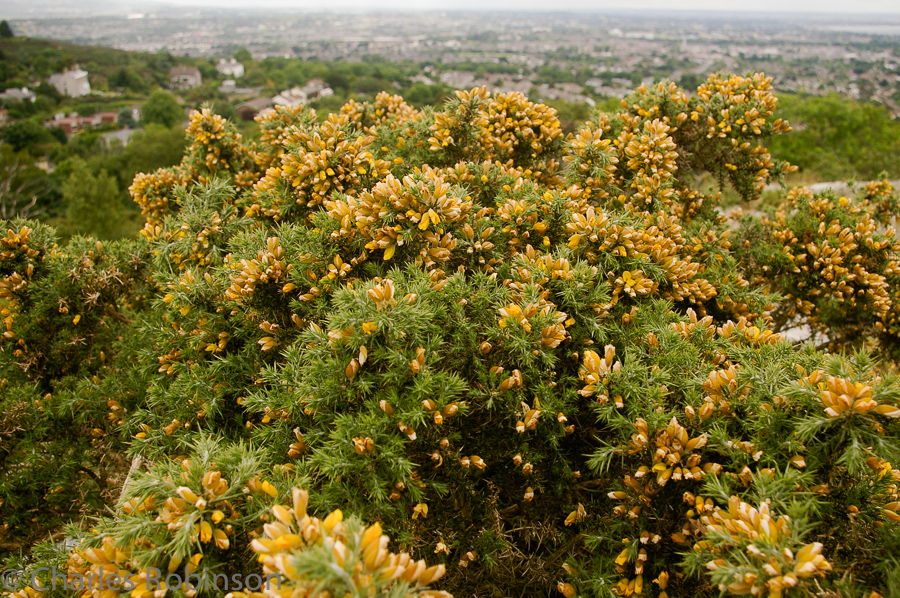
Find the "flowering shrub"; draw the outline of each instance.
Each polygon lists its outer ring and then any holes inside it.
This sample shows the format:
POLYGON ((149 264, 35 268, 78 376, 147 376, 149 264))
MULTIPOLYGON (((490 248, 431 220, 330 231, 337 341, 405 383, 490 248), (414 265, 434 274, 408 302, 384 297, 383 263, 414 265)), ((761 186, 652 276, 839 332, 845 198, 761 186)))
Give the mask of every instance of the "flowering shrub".
POLYGON ((805 188, 791 189, 781 207, 760 218, 749 216, 744 219, 738 246, 747 273, 754 284, 767 284, 777 289, 784 298, 773 314, 776 329, 804 322, 825 337, 830 348, 859 347, 875 342, 894 359, 900 354, 900 330, 898 326, 900 275, 900 246, 891 223, 897 213, 897 205, 890 184, 870 184, 858 198, 838 197, 831 191, 814 193, 805 188))
MULTIPOLYGON (((441 109, 415 111, 398 98, 380 94, 373 104, 351 103, 318 125, 309 111, 280 109, 261 117, 262 140, 250 149, 212 114, 196 115, 179 185, 158 184, 143 174, 133 188, 149 220, 136 244, 149 264, 118 292, 131 323, 120 330, 102 367, 87 361, 41 379, 48 388, 83 392, 84 417, 116 449, 151 463, 127 488, 118 511, 98 524, 69 562, 73 572, 104 564, 137 573, 134 563, 279 573, 295 595, 416 595, 711 596, 726 593, 786 596, 818 591, 869 596, 892 586, 900 570, 886 555, 900 549, 896 462, 900 457, 900 385, 890 349, 896 252, 887 214, 897 201, 883 184, 853 202, 793 190, 774 214, 731 224, 716 210, 719 196, 696 189, 696 175, 705 171, 749 200, 790 166, 776 163, 761 144, 767 136, 788 132, 766 77, 712 77, 691 96, 669 83, 640 87, 615 114, 600 114, 571 136, 562 134, 554 110, 515 94, 461 91, 441 109), (790 320, 829 334, 831 347, 794 346, 779 333, 790 320), (830 355, 822 351, 866 346, 874 351, 830 355), (383 530, 397 540, 401 552, 393 554, 383 530), (343 509, 362 518, 342 521, 343 509)), ((25 312, 17 290, 39 268, 61 268, 64 256, 14 249, 3 279, 17 317, 25 312)), ((20 405, 33 400, 27 375, 7 368, 20 405)), ((250 587, 233 598, 256 598, 250 587)))

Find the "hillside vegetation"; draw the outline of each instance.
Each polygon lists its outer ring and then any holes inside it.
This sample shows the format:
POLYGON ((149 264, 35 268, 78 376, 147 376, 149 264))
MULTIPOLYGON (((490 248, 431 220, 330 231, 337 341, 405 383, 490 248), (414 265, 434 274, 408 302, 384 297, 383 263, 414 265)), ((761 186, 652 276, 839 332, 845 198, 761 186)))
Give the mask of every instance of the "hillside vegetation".
POLYGON ((836 95, 820 97, 804 97, 787 95, 782 97, 778 110, 796 126, 794 133, 773 140, 771 146, 772 153, 797 164, 802 164, 804 169, 828 181, 855 179, 860 180, 874 180, 884 173, 893 178, 900 177, 900 122, 890 117, 886 110, 873 104, 851 102, 836 95))
MULTIPOLYGON (((719 193, 694 188, 705 176, 749 203, 795 168, 773 156, 764 144, 789 132, 768 78, 712 74, 691 96, 671 82, 639 87, 614 111, 598 113, 571 135, 563 132, 557 111, 517 93, 458 92, 438 108, 416 108, 397 95, 380 93, 370 102, 351 100, 326 117, 307 107, 275 110, 257 118, 259 141, 251 142, 210 108, 192 113, 180 164, 136 175, 129 190, 145 221, 139 235, 110 242, 76 234, 66 246, 46 223, 4 221, 0 250, 0 473, 0 542, 8 564, 50 584, 50 566, 66 576, 132 575, 135 588, 71 591, 94 598, 318 596, 661 596, 890 596, 900 584, 900 378, 900 245, 893 228, 900 207, 889 183, 875 181, 854 198, 792 188, 767 213, 723 216, 719 193), (281 575, 282 589, 152 587, 150 569, 281 575), (797 326, 814 333, 812 342, 792 344, 784 333, 797 326)), ((63 596, 63 591, 28 588, 15 597, 63 596)))
MULTIPOLYGON (((516 66, 509 64, 450 63, 439 65, 388 62, 374 55, 365 62, 307 60, 273 57, 256 60, 244 49, 235 53, 245 67, 245 74, 236 83, 245 92, 230 96, 219 89, 226 76, 217 72, 215 60, 113 50, 50 40, 0 37, 0 89, 30 86, 37 94, 35 103, 6 100, 3 106, 13 121, 0 128, 0 187, 9 189, 5 201, 20 208, 0 207, 0 217, 20 213, 57 227, 62 242, 79 232, 107 239, 130 238, 142 225, 142 220, 127 191, 136 173, 177 164, 184 148, 183 124, 188 111, 209 104, 213 110, 233 123, 248 144, 258 140, 259 130, 254 122, 241 120, 235 107, 255 93, 267 97, 321 78, 335 93, 311 102, 320 122, 349 101, 372 103, 379 92, 395 93, 416 109, 440 105, 453 91, 439 80, 441 71, 458 71, 513 76, 516 66), (93 94, 80 98, 63 98, 46 78, 76 63, 90 73, 93 94), (57 114, 76 112, 85 116, 110 110, 120 114, 116 124, 83 130, 70 137, 49 121, 57 114), (100 210, 107 210, 113 215, 106 224, 93 228, 94 219, 73 222, 68 214, 79 193, 93 195, 100 210), (169 70, 178 65, 196 66, 202 72, 203 84, 195 89, 169 90, 169 70), (125 145, 104 136, 122 127, 144 128, 144 134, 131 137, 125 145), (94 188, 97 179, 107 175, 115 179, 115 190, 94 188), (63 193, 68 179, 73 179, 69 197, 63 193), (420 77, 426 68, 434 80, 420 77), (82 159, 91 176, 83 176, 82 159), (37 198, 30 210, 20 209, 37 198), (135 109, 141 112, 140 120, 133 119, 135 109)), ((768 147, 774 157, 802 167, 799 173, 786 177, 789 184, 847 180, 900 179, 900 124, 883 106, 857 102, 837 96, 818 97, 783 94, 779 106, 780 115, 794 124, 794 132, 772 139, 768 147)), ((550 102, 565 134, 576 132, 597 111, 586 104, 558 100, 550 102)), ((618 109, 618 100, 594 95, 600 111, 613 113, 618 109)), ((739 203, 741 196, 725 188, 723 205, 739 203)), ((717 183, 709 178, 698 188, 709 189, 717 183)))

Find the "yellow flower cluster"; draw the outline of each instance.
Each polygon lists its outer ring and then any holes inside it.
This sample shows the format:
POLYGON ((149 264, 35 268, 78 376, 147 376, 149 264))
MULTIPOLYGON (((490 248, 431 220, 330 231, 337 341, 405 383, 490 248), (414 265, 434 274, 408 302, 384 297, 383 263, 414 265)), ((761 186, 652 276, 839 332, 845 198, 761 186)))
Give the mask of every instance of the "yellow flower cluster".
POLYGON ((273 108, 262 112, 254 119, 259 125, 261 134, 260 139, 260 146, 263 150, 256 154, 257 164, 264 170, 280 162, 282 154, 287 151, 289 142, 297 127, 307 127, 312 125, 316 118, 316 112, 312 109, 301 105, 293 107, 279 105, 273 108))
POLYGON ((369 191, 364 191, 357 199, 336 200, 328 202, 329 215, 341 223, 340 234, 349 238, 355 234, 353 228, 368 241, 364 247, 370 251, 383 250, 383 260, 391 260, 398 248, 407 244, 411 247, 417 263, 423 263, 430 271, 449 259, 458 242, 450 230, 466 220, 472 207, 472 200, 461 188, 452 185, 435 169, 427 168, 399 179, 389 174, 369 191))
POLYGON ((432 135, 428 140, 430 150, 434 152, 451 150, 460 155, 471 155, 480 139, 480 132, 487 128, 484 107, 490 96, 486 88, 482 86, 468 91, 458 90, 454 93, 458 100, 452 112, 443 111, 435 113, 434 122, 430 127, 432 135), (478 132, 476 138, 468 127, 478 132))
POLYGON ((771 330, 761 330, 756 326, 750 325, 746 317, 740 317, 736 323, 730 320, 717 329, 717 334, 722 338, 740 338, 752 344, 774 344, 783 340, 782 335, 775 333, 771 330))
POLYGON ((242 143, 242 136, 221 116, 211 112, 209 108, 192 112, 186 134, 191 142, 187 150, 187 156, 191 158, 182 162, 189 169, 192 178, 201 183, 207 183, 217 174, 226 174, 238 189, 249 189, 257 179, 256 153, 242 143))
MULTIPOLYGON (((0 239, 0 268, 8 271, 10 265, 16 269, 5 276, 0 275, 0 302, 4 303, 0 309, 0 314, 5 329, 2 333, 2 338, 12 342, 17 336, 14 328, 17 312, 21 299, 31 280, 35 270, 36 258, 41 257, 41 252, 28 245, 34 230, 24 225, 17 231, 8 228, 6 235, 0 239)), ((27 347, 24 339, 20 338, 15 344, 13 355, 18 358, 22 357, 27 347)))
POLYGON ((555 304, 542 300, 537 303, 529 303, 523 306, 516 303, 511 303, 498 310, 501 317, 498 321, 498 326, 502 329, 508 328, 514 323, 529 333, 533 331, 532 321, 540 322, 536 325, 540 331, 540 347, 545 349, 558 347, 568 337, 564 323, 567 317, 565 313, 557 311, 555 304))
MULTIPOLYGON (((585 350, 583 360, 583 366, 579 373, 579 379, 587 385, 578 392, 582 396, 587 397, 594 396, 602 386, 608 384, 608 378, 611 373, 616 374, 621 371, 621 362, 615 362, 615 347, 611 345, 606 345, 603 359, 594 350, 585 350)), ((603 404, 608 401, 608 396, 604 393, 597 398, 597 402, 603 404)))
MULTIPOLYGON (((164 525, 169 532, 176 533, 187 525, 191 530, 189 556, 175 552, 165 555, 168 561, 165 569, 169 574, 186 569, 190 573, 196 570, 203 556, 203 551, 214 547, 219 550, 227 550, 232 546, 231 538, 236 533, 233 524, 242 517, 228 495, 235 496, 218 470, 208 469, 194 489, 187 485, 179 486, 169 478, 163 479, 166 496, 153 495, 142 499, 134 498, 122 504, 122 510, 126 515, 151 517, 153 522, 164 525)), ((135 585, 130 592, 131 598, 163 598, 171 590, 185 591, 188 596, 194 596, 198 588, 169 587, 148 577, 149 569, 146 562, 139 558, 141 552, 158 547, 146 537, 139 537, 124 544, 117 544, 112 535, 103 535, 99 546, 78 548, 73 552, 68 561, 68 582, 84 598, 115 598, 125 578, 135 585), (91 584, 76 582, 80 580, 95 579, 91 584), (114 578, 115 574, 120 577, 117 583, 114 578)), ((240 497, 246 494, 277 496, 277 491, 270 483, 255 477, 236 496, 240 497)), ((190 484, 191 461, 182 461, 181 483, 190 484)), ((150 567, 161 564, 151 563, 150 567)))
POLYGON ((25 587, 16 591, 5 591, 0 594, 4 598, 44 598, 46 594, 30 585, 26 585, 25 587))
POLYGON ((510 245, 517 253, 524 243, 540 240, 545 247, 549 242, 545 234, 549 228, 545 218, 549 216, 551 195, 537 197, 530 195, 520 198, 510 196, 503 198, 503 194, 515 194, 519 189, 505 185, 502 189, 503 193, 498 199, 497 215, 504 224, 500 232, 511 235, 510 245))
MULTIPOLYGON (((528 100, 526 96, 520 92, 499 93, 490 98, 484 110, 484 126, 482 130, 482 143, 486 157, 500 161, 513 160, 515 164, 531 164, 538 160, 546 153, 555 148, 555 142, 561 141, 563 136, 556 110, 543 104, 536 104, 528 100)), ((556 170, 559 166, 557 162, 551 169, 556 170)))
POLYGON ((467 91, 456 91, 457 100, 447 110, 435 113, 434 122, 430 127, 431 135, 428 139, 429 150, 474 161, 488 160, 500 163, 511 169, 520 168, 530 176, 550 185, 560 184, 561 178, 557 175, 561 164, 554 156, 564 140, 556 110, 545 105, 532 103, 520 92, 503 93, 492 96, 484 86, 467 91))
MULTIPOLYGON (((285 282, 293 266, 286 263, 284 249, 280 244, 279 237, 268 237, 265 251, 260 251, 256 259, 250 260, 243 259, 232 266, 241 270, 236 274, 230 276, 232 284, 226 291, 226 297, 236 301, 242 301, 253 295, 256 285, 262 283, 275 283, 280 284, 285 282)), ((291 288, 281 288, 282 292, 289 292, 293 287, 292 283, 287 283, 291 288)))
POLYGON ((607 188, 613 180, 619 160, 614 147, 610 147, 613 139, 603 138, 609 129, 609 117, 602 117, 596 126, 590 121, 567 142, 567 150, 563 160, 570 165, 569 180, 585 191, 585 197, 596 201, 604 199, 610 195, 607 188))
POLYGON ((175 189, 189 183, 189 178, 183 174, 182 169, 177 168, 161 169, 148 174, 138 172, 128 190, 132 198, 141 208, 141 212, 148 224, 158 224, 163 217, 175 211, 175 189))
POLYGON ((671 187, 671 181, 677 168, 676 161, 678 154, 675 150, 676 145, 669 133, 671 129, 668 124, 659 119, 644 121, 642 127, 637 126, 638 119, 633 117, 632 121, 626 121, 627 127, 614 142, 627 159, 626 165, 633 175, 631 186, 635 191, 633 198, 638 205, 649 204, 656 200, 666 204, 671 202, 674 191, 671 187))
MULTIPOLYGON (((767 121, 773 114, 778 101, 772 92, 771 78, 758 73, 748 77, 732 75, 726 79, 717 75, 711 75, 708 80, 698 88, 697 95, 706 105, 706 111, 691 111, 690 120, 702 122, 704 113, 707 126, 707 138, 728 138, 732 147, 725 166, 734 173, 740 166, 755 174, 751 182, 754 192, 761 193, 774 165, 771 156, 767 150, 759 144, 753 145, 748 141, 739 144, 736 135, 751 133, 758 138, 770 134, 784 134, 791 131, 790 125, 782 119, 776 119, 770 126, 767 121)), ((785 171, 796 171, 797 167, 784 164, 785 171)))
POLYGON ((833 376, 825 376, 821 370, 815 370, 804 379, 808 384, 817 388, 819 392, 819 397, 829 418, 838 418, 856 414, 861 415, 873 412, 891 418, 900 418, 900 406, 886 403, 879 404, 873 397, 873 388, 868 385, 833 376))
MULTIPOLYGON (((633 190, 625 206, 640 209, 656 200, 666 203, 674 214, 686 219, 693 217, 706 205, 715 205, 719 195, 708 196, 689 188, 687 183, 673 178, 676 169, 688 164, 692 170, 709 170, 722 184, 727 179, 745 199, 754 199, 762 190, 775 165, 766 149, 753 139, 789 131, 791 127, 783 120, 770 121, 777 100, 771 92, 770 80, 758 73, 750 77, 733 76, 726 79, 714 75, 698 89, 697 97, 690 98, 673 83, 662 82, 652 86, 643 85, 637 88, 630 102, 623 99, 621 112, 617 115, 624 125, 614 141, 621 167, 612 181, 620 187, 633 190), (705 137, 709 141, 696 143, 705 137), (691 149, 688 154, 682 147, 691 149)), ((785 163, 784 169, 796 170, 785 163)))
MULTIPOLYGON (((187 486, 178 486, 171 495, 162 500, 158 495, 143 500, 133 499, 123 505, 123 511, 127 514, 138 512, 145 513, 156 513, 155 521, 164 522, 169 530, 177 530, 186 525, 193 525, 192 543, 212 543, 220 549, 227 549, 230 545, 229 535, 234 532, 230 522, 239 516, 230 502, 221 498, 229 489, 229 484, 218 471, 210 470, 203 477, 197 492, 187 486)), ((267 482, 262 482, 263 487, 272 488, 267 482)), ((182 476, 186 481, 188 478, 186 470, 182 476)), ((185 470, 190 464, 183 464, 185 470)))
POLYGON ((462 161, 443 169, 443 173, 451 182, 465 187, 471 194, 475 202, 493 212, 493 206, 497 201, 497 197, 501 192, 505 198, 511 194, 519 196, 534 188, 532 180, 535 174, 532 169, 522 166, 516 166, 509 162, 503 163, 491 160, 476 161, 462 161))
POLYGON ((876 496, 885 501, 883 509, 884 516, 894 522, 900 522, 900 470, 893 468, 890 462, 885 461, 877 457, 871 457, 865 460, 879 479, 889 477, 890 482, 886 486, 886 493, 876 496))
MULTIPOLYGON (((731 133, 733 127, 745 132, 751 131, 756 135, 762 135, 765 119, 773 115, 778 100, 772 93, 771 79, 760 72, 748 77, 732 75, 726 79, 716 74, 711 75, 708 80, 698 87, 697 96, 706 102, 712 102, 720 97, 739 107, 723 109, 718 114, 720 121, 711 116, 715 123, 710 122, 709 137, 731 133)), ((786 133, 790 131, 789 125, 779 118, 773 125, 777 133, 786 133)), ((691 113, 691 119, 696 120, 695 115, 691 113)))
POLYGON ((900 207, 897 199, 894 195, 895 190, 892 184, 886 180, 872 181, 866 184, 864 188, 864 192, 861 204, 861 208, 865 210, 883 226, 888 227, 894 222, 898 220, 897 214, 900 207))
POLYGON ((288 209, 284 202, 295 203, 308 208, 323 204, 334 191, 353 196, 371 180, 376 180, 388 174, 389 162, 375 159, 369 149, 374 137, 351 135, 349 116, 331 114, 325 123, 310 129, 295 128, 285 143, 289 149, 281 155, 280 165, 269 167, 264 177, 255 184, 253 198, 255 203, 249 210, 249 215, 260 213, 276 220, 283 218, 282 210, 288 209), (287 191, 279 194, 279 184, 287 191))
POLYGON ((629 271, 625 270, 614 282, 615 286, 614 294, 617 295, 623 293, 635 298, 639 295, 645 295, 656 291, 658 285, 654 282, 643 276, 642 270, 629 271))
MULTIPOLYGON (((781 598, 788 589, 798 586, 801 579, 824 575, 831 570, 831 566, 821 553, 823 546, 819 543, 806 544, 795 551, 784 545, 790 538, 790 523, 787 517, 777 518, 770 513, 769 504, 763 503, 757 510, 733 495, 729 500, 728 509, 717 510, 710 516, 705 516, 701 519, 707 527, 707 534, 714 534, 729 538, 742 547, 753 565, 742 567, 730 583, 720 583, 719 590, 738 594, 750 594, 775 598, 781 598)), ((712 571, 727 567, 729 563, 723 557, 708 562, 707 567, 712 571)), ((704 540, 694 546, 698 551, 709 547, 710 541, 704 540)))
MULTIPOLYGON (((275 521, 263 525, 264 536, 252 541, 251 546, 263 568, 265 574, 278 575, 282 581, 278 589, 272 584, 259 593, 260 598, 321 598, 334 595, 374 596, 380 594, 383 588, 395 582, 408 583, 408 590, 403 596, 411 598, 453 598, 446 592, 426 589, 445 574, 445 565, 428 566, 423 560, 415 561, 406 552, 392 553, 387 549, 389 538, 382 534, 381 525, 376 523, 366 528, 343 521, 343 513, 338 509, 321 520, 307 514, 308 492, 295 487, 292 492, 293 508, 276 505, 270 509, 275 521), (329 563, 325 565, 334 573, 335 581, 330 584, 321 579, 310 578, 299 571, 294 560, 310 547, 323 547, 329 563)), ((249 595, 234 593, 233 598, 243 598, 249 595)))
MULTIPOLYGON (((609 492, 608 497, 617 503, 612 514, 635 522, 642 521, 641 515, 644 510, 654 508, 654 499, 669 482, 700 481, 706 474, 719 475, 723 469, 721 465, 709 462, 703 464, 700 452, 707 444, 707 434, 702 434, 691 438, 686 429, 673 417, 666 426, 653 433, 646 419, 638 417, 633 423, 635 430, 627 444, 617 447, 617 453, 636 455, 652 450, 652 464, 641 465, 631 474, 623 475, 624 489, 609 492)), ((619 594, 625 596, 640 595, 644 586, 644 572, 664 537, 670 537, 676 544, 687 545, 689 536, 702 535, 702 529, 695 517, 713 508, 712 502, 685 491, 683 499, 697 509, 689 511, 687 521, 677 525, 673 519, 649 524, 650 529, 642 529, 637 538, 623 538, 622 543, 626 546, 616 559, 616 572, 622 576, 617 585, 619 594), (633 563, 633 571, 628 567, 633 563)), ((664 571, 652 582, 657 584, 662 595, 666 595, 665 589, 668 583, 668 574, 664 571)), ((608 346, 604 365, 611 361, 612 352, 608 346)), ((616 397, 616 407, 622 408, 622 397, 616 397)), ((649 523, 640 523, 642 528, 649 523)), ((689 409, 688 416, 693 417, 689 409)))
POLYGON ((702 421, 707 419, 717 411, 727 416, 733 412, 730 398, 735 397, 739 400, 749 393, 749 388, 744 387, 739 394, 739 385, 737 381, 737 367, 732 364, 725 369, 711 371, 703 386, 708 393, 704 398, 704 403, 698 414, 702 421))
MULTIPOLYGON (((527 282, 544 285, 551 280, 559 279, 564 280, 571 280, 575 274, 570 261, 566 258, 556 255, 541 255, 529 244, 523 253, 517 255, 528 268, 518 268, 515 273, 517 282, 527 282)), ((591 267, 590 272, 595 275, 599 272, 595 267, 591 267)), ((537 229, 543 228, 539 222, 537 229)))
MULTIPOLYGON (((700 263, 692 261, 691 254, 684 257, 678 255, 700 250, 700 246, 688 247, 687 242, 681 235, 682 228, 673 218, 661 213, 647 216, 644 229, 616 223, 608 213, 589 207, 582 213, 574 212, 567 226, 569 237, 568 246, 592 261, 601 253, 608 252, 625 257, 634 257, 653 262, 664 268, 667 284, 659 288, 659 293, 663 298, 675 301, 687 300, 700 305, 718 294, 716 288, 705 279, 696 277, 702 267, 700 263)), ((658 284, 645 278, 641 271, 628 271, 619 277, 612 279, 616 297, 623 292, 631 297, 656 291, 658 284)))
POLYGON ((396 128, 421 118, 423 114, 411 106, 399 95, 391 95, 386 92, 380 92, 375 98, 373 103, 350 100, 340 109, 340 113, 349 117, 351 123, 368 134, 374 134, 377 127, 384 125, 389 125, 396 128))
POLYGON ((0 239, 0 245, 2 245, 2 251, 0 251, 0 260, 11 260, 17 257, 20 253, 29 258, 34 258, 38 256, 40 252, 29 246, 30 235, 34 230, 24 225, 17 231, 11 229, 7 229, 6 235, 0 239))
POLYGON ((147 572, 137 573, 137 565, 132 562, 132 551, 116 546, 112 537, 106 536, 99 547, 82 549, 74 551, 67 562, 69 584, 77 590, 79 586, 76 575, 87 581, 91 575, 95 581, 88 587, 83 587, 79 594, 84 598, 114 598, 119 595, 119 591, 109 586, 120 587, 122 579, 131 579, 134 584, 142 584, 143 592, 135 590, 135 598, 147 594, 148 598, 154 594, 146 591, 147 572), (120 581, 111 584, 114 579, 116 575, 120 581))
POLYGON ((791 264, 776 275, 767 264, 752 282, 764 282, 771 276, 782 276, 785 300, 782 304, 785 318, 803 315, 812 326, 827 334, 834 327, 849 337, 868 330, 900 336, 900 307, 895 282, 900 274, 900 244, 892 227, 882 230, 884 217, 877 210, 882 187, 871 187, 872 198, 858 201, 845 197, 836 198, 829 193, 814 193, 805 188, 793 189, 788 195, 787 207, 776 212, 773 218, 763 218, 763 224, 774 239, 784 247, 783 252, 791 264), (841 314, 839 321, 829 310, 831 305, 847 306, 840 311, 856 316, 848 318, 841 314), (807 216, 818 223, 813 226, 797 224, 799 216, 807 216))
MULTIPOLYGON (((12 262, 16 258, 21 257, 32 258, 38 255, 38 251, 28 247, 28 238, 32 230, 24 225, 17 233, 8 228, 7 235, 0 240, 4 248, 0 255, 0 260, 12 262)), ((8 302, 13 306, 18 302, 18 298, 28 286, 28 282, 34 271, 34 263, 28 263, 22 273, 15 271, 0 279, 0 299, 8 302)))
POLYGON ((652 473, 656 473, 656 483, 660 486, 664 486, 670 479, 674 481, 689 480, 699 480, 703 478, 704 470, 712 469, 712 464, 707 463, 702 470, 700 467, 701 457, 699 453, 693 452, 705 447, 708 437, 704 434, 690 439, 687 432, 678 422, 676 418, 672 418, 667 427, 658 431, 655 440, 656 449, 653 455, 653 465, 646 470, 644 466, 634 475, 652 473))

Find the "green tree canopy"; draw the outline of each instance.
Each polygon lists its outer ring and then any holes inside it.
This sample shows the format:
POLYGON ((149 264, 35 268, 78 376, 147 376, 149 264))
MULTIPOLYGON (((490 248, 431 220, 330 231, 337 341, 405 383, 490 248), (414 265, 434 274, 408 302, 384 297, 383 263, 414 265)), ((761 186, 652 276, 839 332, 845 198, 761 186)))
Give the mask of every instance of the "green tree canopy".
POLYGON ((142 120, 144 124, 148 124, 153 123, 160 124, 168 128, 180 123, 184 118, 184 113, 180 105, 172 94, 162 90, 157 90, 152 93, 147 101, 142 108, 142 120))
POLYGON ((2 20, 4 21, 0 21, 0 38, 11 38, 15 36, 9 24, 6 20, 2 20))
POLYGON ((186 147, 186 138, 183 130, 179 127, 166 128, 156 125, 147 126, 144 131, 138 131, 123 150, 124 168, 121 174, 123 184, 129 185, 138 172, 151 172, 159 168, 171 166, 179 163, 186 147))
POLYGON ((66 216, 75 234, 90 234, 100 239, 107 240, 121 237, 124 229, 124 210, 120 199, 118 186, 114 178, 104 171, 100 171, 97 175, 93 175, 83 161, 76 158, 70 175, 63 187, 63 197, 66 204, 66 216))
POLYGON ((900 176, 900 123, 892 119, 886 108, 872 104, 855 102, 836 95, 821 97, 806 97, 786 95, 781 98, 779 109, 794 127, 793 133, 772 140, 771 148, 774 155, 817 173, 826 180, 850 178, 875 179, 883 170, 893 177, 900 176))
POLYGON ((36 122, 30 120, 14 121, 0 129, 0 138, 3 142, 8 143, 13 146, 14 150, 18 152, 37 145, 54 141, 53 136, 46 129, 36 122))

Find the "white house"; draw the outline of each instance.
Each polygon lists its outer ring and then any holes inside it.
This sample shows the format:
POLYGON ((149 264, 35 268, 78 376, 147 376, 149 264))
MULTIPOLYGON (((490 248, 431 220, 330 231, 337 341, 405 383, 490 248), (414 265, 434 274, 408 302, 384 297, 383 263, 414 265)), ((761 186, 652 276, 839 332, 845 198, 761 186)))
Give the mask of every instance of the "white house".
POLYGON ((229 62, 224 59, 220 59, 217 66, 217 70, 224 75, 232 77, 236 79, 243 77, 244 73, 244 67, 242 63, 238 62, 235 58, 231 58, 229 62))
POLYGON ((60 74, 53 74, 49 79, 49 83, 55 87, 63 95, 71 97, 79 97, 89 95, 91 91, 87 72, 77 67, 77 64, 73 69, 67 70, 60 74))
POLYGON ((170 81, 173 87, 178 88, 193 88, 202 85, 202 79, 200 71, 195 67, 180 67, 173 67, 170 71, 170 81))
POLYGON ((308 81, 306 85, 301 90, 307 97, 309 101, 314 100, 328 96, 333 95, 333 90, 321 79, 315 78, 308 81))
POLYGON ((297 87, 295 87, 289 90, 283 91, 271 99, 275 106, 284 106, 294 108, 306 103, 307 103, 308 99, 307 93, 297 87))
POLYGON ((10 88, 0 93, 0 100, 14 100, 35 102, 36 98, 36 94, 32 91, 25 87, 21 88, 10 88))
POLYGON ((277 106, 282 106, 295 107, 334 94, 333 90, 321 79, 316 78, 311 80, 302 88, 296 87, 283 91, 272 99, 273 104, 277 106))

